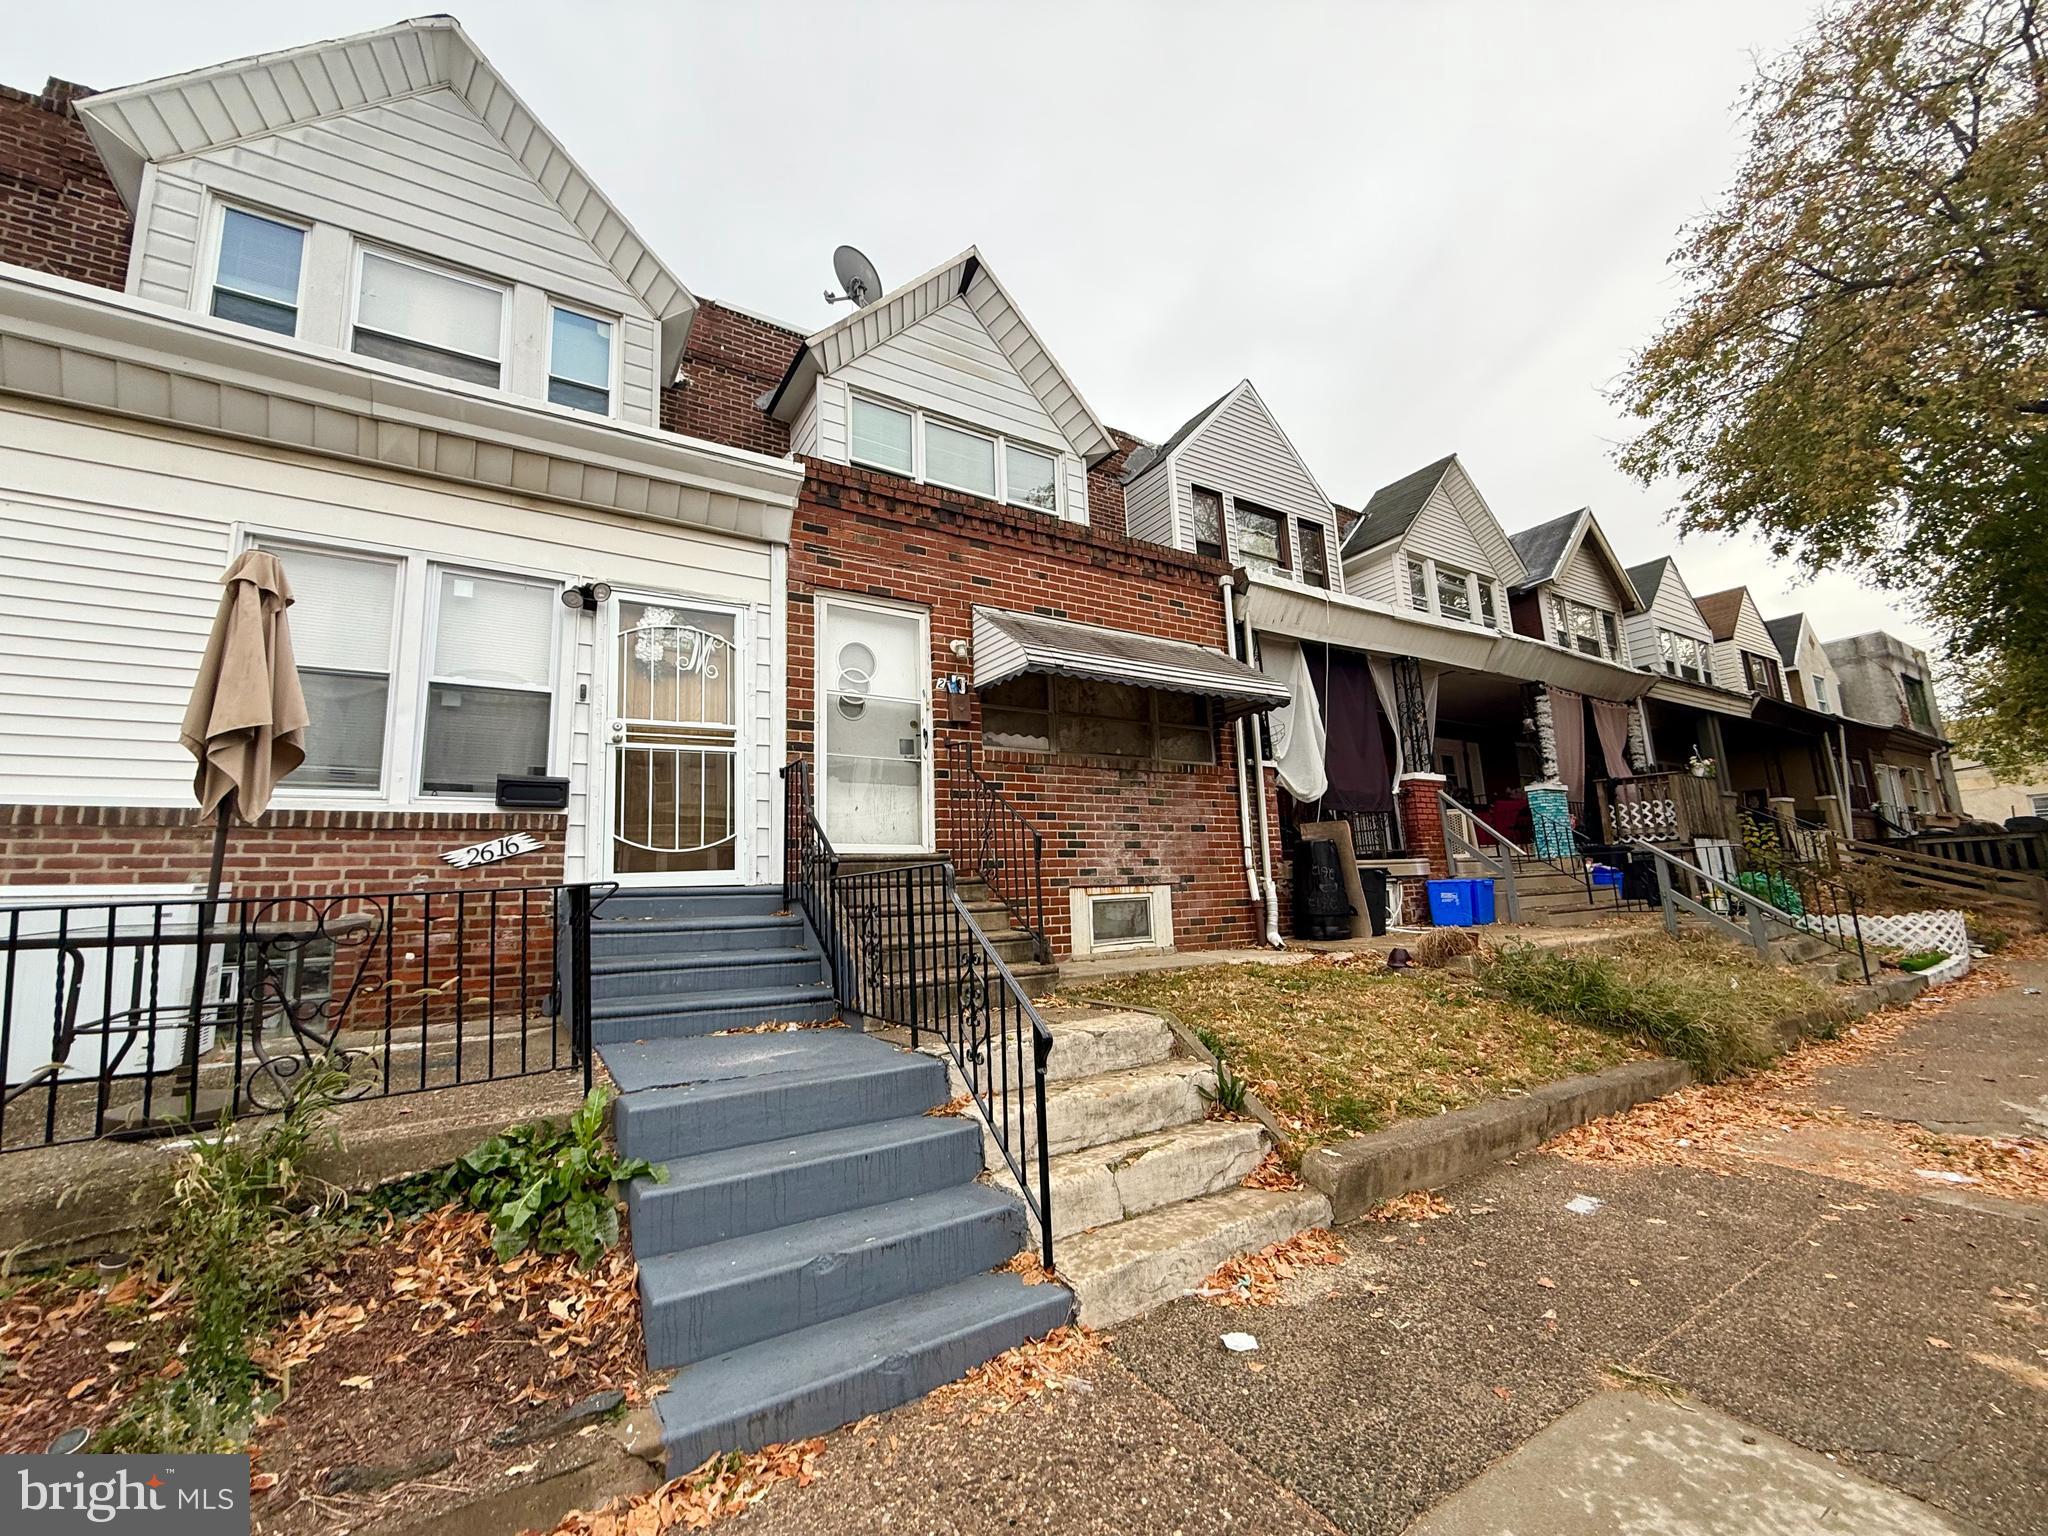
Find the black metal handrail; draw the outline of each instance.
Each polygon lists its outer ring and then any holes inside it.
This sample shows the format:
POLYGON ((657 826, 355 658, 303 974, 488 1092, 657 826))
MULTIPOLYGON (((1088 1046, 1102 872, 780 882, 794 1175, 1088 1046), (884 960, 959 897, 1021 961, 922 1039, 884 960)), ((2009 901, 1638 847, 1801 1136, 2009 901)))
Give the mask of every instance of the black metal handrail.
POLYGON ((1039 1229, 1041 1261, 1053 1268, 1052 1219, 1045 1073, 1053 1042, 1051 1032, 958 893, 953 866, 946 861, 927 861, 835 877, 834 906, 843 921, 847 958, 838 995, 845 1013, 907 1027, 914 1048, 928 1032, 942 1041, 1039 1229))
POLYGON ((1036 958, 1043 963, 1052 957, 1046 921, 1042 834, 975 764, 970 744, 955 739, 948 743, 948 782, 947 851, 956 867, 983 881, 1009 913, 1014 925, 1031 935, 1036 958))
POLYGON ((1798 930, 1819 938, 1858 961, 1866 984, 1871 978, 1871 967, 1862 934, 1860 905, 1854 889, 1836 877, 1818 857, 1803 856, 1797 848, 1786 848, 1774 820, 1750 820, 1743 840, 1734 850, 1736 885, 1768 903, 1774 910, 1788 912, 1798 930))
POLYGON ((0 907, 0 1153, 121 1135, 161 1134, 282 1109, 314 1067, 332 1062, 348 1073, 347 1098, 383 1097, 576 1068, 591 1083, 591 919, 612 885, 564 884, 481 888, 453 885, 394 891, 322 890, 82 901, 41 900, 0 907))
POLYGON ((809 759, 793 758, 783 769, 785 819, 783 901, 803 911, 827 961, 836 997, 843 998, 842 983, 844 937, 834 883, 840 860, 817 815, 812 764, 809 759))

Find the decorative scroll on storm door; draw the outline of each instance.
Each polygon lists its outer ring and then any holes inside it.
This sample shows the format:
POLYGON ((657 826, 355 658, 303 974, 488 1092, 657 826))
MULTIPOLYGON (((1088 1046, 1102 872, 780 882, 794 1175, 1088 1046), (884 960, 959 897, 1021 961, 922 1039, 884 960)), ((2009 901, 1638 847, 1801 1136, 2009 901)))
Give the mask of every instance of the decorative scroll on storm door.
POLYGON ((734 615, 658 599, 620 597, 610 667, 611 871, 615 876, 731 881, 739 867, 741 828, 739 689, 734 615))

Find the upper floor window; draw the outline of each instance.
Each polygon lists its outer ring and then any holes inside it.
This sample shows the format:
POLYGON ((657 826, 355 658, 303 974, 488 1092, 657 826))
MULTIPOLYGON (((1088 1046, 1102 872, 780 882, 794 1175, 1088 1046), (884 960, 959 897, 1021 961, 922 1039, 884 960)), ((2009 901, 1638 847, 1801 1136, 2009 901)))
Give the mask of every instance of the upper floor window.
POLYGON ((856 396, 851 406, 851 456, 855 461, 909 475, 914 472, 913 443, 914 418, 910 412, 893 408, 856 396))
POLYGON ((358 353, 449 377, 495 387, 501 385, 505 290, 410 260, 366 250, 361 253, 352 347, 358 353))
POLYGON ((1481 577, 1477 582, 1482 620, 1488 628, 1498 628, 1498 622, 1496 604, 1492 583, 1481 577))
POLYGON ((1550 601, 1554 643, 1591 656, 1612 660, 1620 659, 1619 636, 1613 613, 1552 593, 1550 601))
POLYGON ((1303 519, 1298 521, 1296 530, 1300 555, 1300 575, 1303 582, 1309 585, 1327 589, 1330 584, 1329 576, 1326 531, 1321 523, 1313 520, 1303 519))
POLYGON ((1911 722, 1917 728, 1931 734, 1935 729, 1930 698, 1924 681, 1917 677, 1903 674, 1901 678, 1911 722))
POLYGON ((1775 698, 1783 698, 1782 681, 1778 662, 1772 658, 1749 652, 1742 652, 1745 683, 1749 691, 1775 698))
POLYGON ((1665 629, 1658 629, 1658 643, 1663 669, 1667 674, 1697 683, 1712 684, 1711 648, 1708 643, 1691 636, 1665 629))
POLYGON ((1438 564, 1436 568, 1436 587, 1438 611, 1442 617, 1469 623, 1473 615, 1473 603, 1469 573, 1438 564))
POLYGON ((607 320, 557 305, 552 307, 548 367, 548 398, 552 403, 601 415, 610 415, 613 343, 613 325, 607 320))
POLYGON ((1226 552, 1224 537, 1223 499, 1219 492, 1197 486, 1192 488, 1192 515, 1194 547, 1197 554, 1221 558, 1226 552))
POLYGON ((1419 612, 1429 612, 1430 604, 1426 566, 1422 561, 1412 557, 1407 560, 1410 605, 1419 612))
POLYGON ((854 395, 851 399, 848 452, 852 461, 1001 502, 1059 515, 1060 457, 1035 446, 959 426, 926 413, 854 395))
POLYGON ((209 310, 214 316, 289 336, 296 334, 305 231, 297 226, 230 207, 223 209, 215 280, 209 310))
POLYGON ((1240 500, 1234 500, 1235 520, 1235 544, 1238 556, 1248 568, 1286 574, 1290 567, 1284 519, 1278 514, 1240 500))
POLYGON ((1814 700, 1816 709, 1821 712, 1831 712, 1831 707, 1828 694, 1826 676, 1817 672, 1811 675, 1814 700))

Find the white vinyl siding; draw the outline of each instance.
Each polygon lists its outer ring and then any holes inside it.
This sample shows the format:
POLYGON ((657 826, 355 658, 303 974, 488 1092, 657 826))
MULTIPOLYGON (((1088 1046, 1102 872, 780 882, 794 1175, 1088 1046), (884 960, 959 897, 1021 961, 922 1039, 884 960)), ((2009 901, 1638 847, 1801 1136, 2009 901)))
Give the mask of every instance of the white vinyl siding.
POLYGON ((547 298, 619 316, 619 417, 654 425, 658 394, 658 335, 652 316, 524 166, 454 92, 445 88, 336 115, 147 168, 142 217, 131 258, 130 291, 161 303, 206 309, 212 278, 208 206, 220 199, 310 222, 299 337, 308 344, 346 349, 351 237, 513 283, 514 343, 505 389, 544 399, 547 298))
POLYGON ((1397 547, 1390 547, 1368 555, 1345 560, 1345 589, 1351 596, 1397 606, 1407 601, 1405 557, 1401 556, 1397 547))
POLYGON ((1125 531, 1129 537, 1170 547, 1174 545, 1172 501, 1172 476, 1167 466, 1160 462, 1124 488, 1125 531))
MULTIPOLYGON (((1590 534, 1572 554, 1548 586, 1570 600, 1610 614, 1619 626, 1624 606, 1621 592, 1607 568, 1589 546, 1591 539, 1590 534)), ((1624 654, 1613 658, 1626 664, 1628 641, 1625 629, 1620 637, 1624 654)))
MULTIPOLYGON (((1640 669, 1661 671, 1661 648, 1657 637, 1660 628, 1690 637, 1709 648, 1714 645, 1710 631, 1676 565, 1666 565, 1655 597, 1645 613, 1628 616, 1623 631, 1633 664, 1640 669)), ((1739 689, 1739 671, 1731 678, 1721 672, 1721 657, 1716 651, 1712 656, 1716 686, 1739 689)))
POLYGON ((1717 684, 1738 691, 1748 691, 1743 656, 1747 654, 1777 663, 1782 678, 1784 668, 1776 644, 1745 589, 1732 639, 1715 642, 1714 665, 1717 684))
MULTIPOLYGON (((1334 552, 1338 544, 1334 508, 1254 390, 1242 386, 1177 447, 1169 465, 1174 488, 1174 547, 1193 551, 1192 498, 1196 485, 1219 490, 1231 504, 1240 500, 1283 517, 1291 531, 1298 520, 1310 520, 1324 527, 1326 547, 1334 552)), ((1298 562, 1289 561, 1290 573, 1298 562)))
MULTIPOLYGON (((771 879, 779 795, 774 776, 784 736, 772 641, 780 634, 774 587, 775 550, 753 541, 685 531, 669 523, 587 511, 531 497, 493 494, 397 475, 385 478, 359 463, 334 468, 303 457, 0 404, 0 504, 10 548, 36 553, 0 564, 0 686, 10 690, 0 741, 0 798, 12 803, 189 805, 193 762, 177 745, 178 728, 219 594, 218 578, 239 538, 349 547, 548 582, 595 574, 623 588, 741 606, 748 634, 764 638, 748 652, 750 773, 752 882, 771 879)), ((565 765, 572 784, 567 853, 572 879, 583 869, 592 771, 602 747, 603 682, 591 636, 592 615, 560 613, 550 761, 565 765)), ((286 780, 279 804, 364 806, 365 797, 299 790, 286 780)), ((396 770, 380 806, 431 808, 443 801, 410 799, 396 770)), ((399 686, 392 718, 410 734, 421 696, 399 686)), ((424 642, 416 624, 402 625, 399 653, 417 667, 424 642)))

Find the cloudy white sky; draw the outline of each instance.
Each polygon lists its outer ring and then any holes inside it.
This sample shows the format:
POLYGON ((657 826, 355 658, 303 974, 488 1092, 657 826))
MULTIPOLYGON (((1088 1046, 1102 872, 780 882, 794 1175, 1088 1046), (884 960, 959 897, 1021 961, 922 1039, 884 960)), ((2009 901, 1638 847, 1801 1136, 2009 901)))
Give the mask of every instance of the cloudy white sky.
MULTIPOLYGON (((1379 485, 1455 449, 1511 530, 1590 504, 1631 563, 1671 548, 1668 492, 1646 491, 1615 470, 1610 449, 1628 431, 1603 392, 1678 295, 1666 262, 1680 225, 1717 198, 1743 142, 1732 108, 1758 53, 1780 50, 1804 25, 1804 0, 1291 3, 909 0, 743 4, 470 1, 457 13, 499 68, 693 289, 805 327, 822 321, 832 246, 860 245, 892 286, 977 243, 1103 418, 1155 440, 1242 377, 1253 378, 1335 500, 1357 506, 1379 485)), ((105 0, 91 7, 17 4, 0 38, 0 82, 36 87, 47 74, 105 87, 399 20, 392 0, 317 0, 288 7, 105 0)), ((1696 592, 1748 582, 1768 616, 1805 607, 1827 635, 1885 626, 1926 640, 1900 602, 1837 572, 1810 577, 1772 564, 1754 544, 1693 539, 1678 550, 1696 592)))

